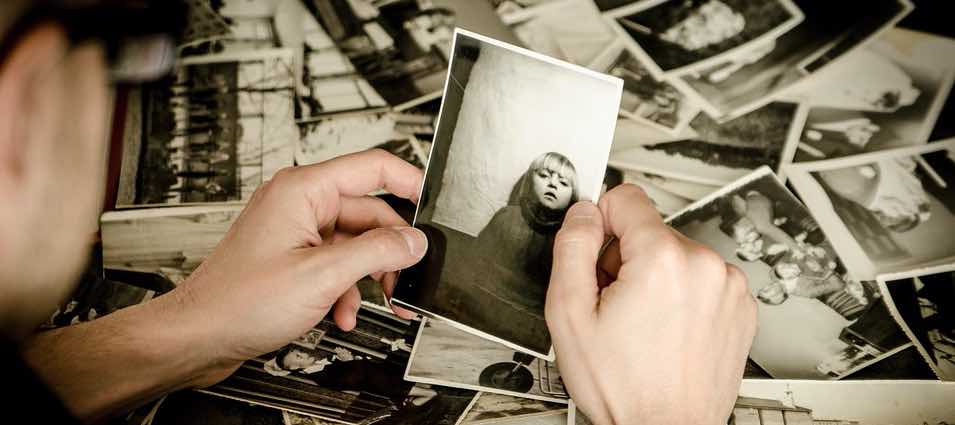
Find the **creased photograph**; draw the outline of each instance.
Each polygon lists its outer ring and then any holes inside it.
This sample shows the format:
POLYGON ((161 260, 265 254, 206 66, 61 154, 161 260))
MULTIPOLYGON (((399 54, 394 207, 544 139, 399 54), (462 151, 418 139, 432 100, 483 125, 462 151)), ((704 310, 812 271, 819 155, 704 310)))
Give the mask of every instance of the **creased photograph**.
POLYGON ((857 281, 851 277, 829 239, 806 208, 786 189, 769 169, 764 167, 668 218, 667 223, 687 237, 711 247, 729 263, 737 266, 747 274, 749 286, 759 305, 758 326, 750 357, 771 376, 778 379, 839 379, 906 347, 910 343, 892 319, 874 282, 857 281))
POLYGON ((894 316, 939 378, 948 381, 955 381, 955 264, 932 268, 879 276, 878 281, 894 316))
POLYGON ((550 338, 543 315, 553 239, 567 209, 577 200, 596 201, 601 190, 621 96, 621 80, 459 29, 432 151, 414 224, 429 236, 429 249, 423 261, 399 274, 393 302, 428 316, 453 321, 458 327, 539 357, 552 359, 550 338))
POLYGON ((947 140, 916 147, 896 149, 858 155, 846 158, 795 164, 787 168, 787 177, 802 199, 813 208, 813 214, 828 235, 852 274, 858 279, 873 280, 877 274, 896 272, 950 262, 955 258, 955 241, 951 236, 955 223, 955 140, 947 140))

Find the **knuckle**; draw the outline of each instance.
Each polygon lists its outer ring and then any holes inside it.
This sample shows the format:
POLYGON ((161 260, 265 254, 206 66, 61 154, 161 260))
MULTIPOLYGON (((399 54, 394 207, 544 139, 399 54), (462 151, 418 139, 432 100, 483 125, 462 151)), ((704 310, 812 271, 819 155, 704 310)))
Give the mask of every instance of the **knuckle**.
POLYGON ((657 263, 665 267, 671 268, 675 270, 682 270, 686 269, 687 263, 687 254, 686 249, 678 238, 670 232, 661 232, 652 239, 654 244, 653 249, 653 255, 657 263))

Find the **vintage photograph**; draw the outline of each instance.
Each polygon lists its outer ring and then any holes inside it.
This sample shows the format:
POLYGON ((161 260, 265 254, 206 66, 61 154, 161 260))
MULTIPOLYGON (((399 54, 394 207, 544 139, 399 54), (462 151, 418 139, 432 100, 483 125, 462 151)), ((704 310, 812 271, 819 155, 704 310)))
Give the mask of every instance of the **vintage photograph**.
POLYGON ((467 389, 565 404, 567 396, 555 364, 509 348, 500 344, 460 330, 443 321, 425 319, 415 342, 405 377, 409 381, 467 389))
POLYGON ((719 186, 704 185, 637 171, 624 171, 623 176, 623 182, 639 186, 646 192, 654 206, 664 218, 684 209, 693 203, 719 190, 719 186))
POLYGON ((167 79, 145 86, 141 95, 141 136, 128 135, 123 154, 126 162, 120 182, 122 198, 117 199, 117 207, 232 202, 246 201, 255 189, 279 169, 293 164, 294 145, 298 132, 295 123, 295 87, 291 50, 274 49, 184 58, 167 79))
POLYGON ((759 305, 759 328, 750 353, 750 358, 775 379, 839 379, 906 347, 909 342, 893 321, 874 283, 858 281, 851 278, 829 239, 806 208, 780 182, 768 167, 763 167, 667 219, 667 223, 691 239, 706 244, 747 274, 750 288, 759 305))
POLYGON ((924 144, 928 142, 931 132, 950 93, 955 75, 955 44, 950 40, 893 28, 870 46, 847 55, 843 60, 828 69, 793 95, 813 104, 794 159, 798 162, 833 158, 893 148, 924 144))
POLYGON ((429 423, 453 425, 463 413, 475 395, 473 391, 439 388, 405 381, 402 375, 414 342, 417 324, 374 309, 362 308, 359 312, 356 328, 349 332, 342 332, 331 319, 325 319, 297 340, 276 351, 245 362, 237 372, 222 382, 208 389, 210 393, 268 405, 334 421, 355 424, 372 419, 379 424, 429 423))
POLYGON ((621 116, 655 127, 673 134, 679 134, 700 111, 689 98, 669 83, 655 77, 641 61, 639 57, 626 48, 624 44, 617 43, 592 63, 589 68, 621 78, 624 82, 624 90, 619 112, 621 116))
POLYGON ((512 420, 567 415, 567 405, 542 401, 534 399, 491 393, 478 393, 467 412, 461 419, 459 425, 475 425, 510 424, 512 420))
POLYGON ((424 99, 432 99, 441 92, 450 58, 451 41, 455 27, 466 28, 509 41, 517 41, 493 10, 493 6, 483 1, 463 0, 437 0, 426 2, 414 0, 404 0, 377 2, 361 2, 326 0, 311 1, 312 11, 335 44, 357 71, 391 107, 400 108, 406 105, 419 103, 424 99))
POLYGON ((737 55, 679 77, 679 81, 691 89, 706 112, 715 117, 732 118, 754 110, 772 101, 776 96, 811 74, 802 63, 816 63, 810 68, 815 72, 865 44, 894 25, 914 8, 907 0, 874 0, 866 4, 866 13, 860 13, 857 5, 841 2, 821 2, 810 0, 794 0, 795 4, 804 13, 805 19, 789 31, 773 40, 768 41, 744 55, 737 55))
POLYGON ((100 223, 103 252, 103 262, 106 268, 156 274, 176 284, 185 279, 211 253, 239 215, 243 207, 239 205, 219 206, 177 207, 107 212, 101 216, 100 223))
POLYGON ((423 261, 399 274, 393 302, 428 316, 452 321, 459 327, 536 356, 552 359, 550 338, 543 315, 553 239, 567 209, 578 200, 596 201, 601 189, 621 97, 622 80, 512 46, 461 29, 456 34, 453 58, 415 224, 429 236, 429 249, 423 261))
POLYGON ((562 60, 583 66, 588 65, 615 43, 618 36, 590 0, 558 0, 547 2, 522 14, 520 20, 512 23, 512 28, 524 46, 537 52, 562 60))
POLYGON ((917 347, 938 377, 946 381, 955 381, 955 264, 940 267, 887 275, 879 275, 879 282, 893 315, 917 347))
MULTIPOLYGON (((495 12, 499 15, 504 23, 510 25, 526 20, 533 17, 548 6, 560 2, 567 2, 567 0, 486 0, 495 8, 495 12)), ((582 3, 585 1, 573 0, 569 0, 582 3)))
POLYGON ((730 121, 719 123, 704 113, 699 113, 679 135, 667 138, 644 139, 645 144, 625 150, 615 150, 612 155, 612 165, 645 172, 707 185, 722 185, 733 181, 762 166, 768 166, 775 170, 791 159, 807 116, 807 109, 799 104, 790 102, 773 102, 757 110, 730 121))
POLYGON ((846 158, 795 164, 786 169, 792 185, 807 204, 813 206, 813 214, 828 235, 852 274, 858 279, 873 280, 878 274, 895 272, 949 262, 955 259, 955 241, 951 236, 951 229, 955 228, 955 138, 926 145, 864 154, 846 158))
POLYGON ((735 55, 752 55, 754 51, 762 51, 777 38, 793 28, 803 20, 803 14, 791 0, 657 0, 637 2, 630 6, 618 8, 608 13, 622 27, 636 52, 647 57, 653 70, 671 75, 680 75, 709 67, 735 55))

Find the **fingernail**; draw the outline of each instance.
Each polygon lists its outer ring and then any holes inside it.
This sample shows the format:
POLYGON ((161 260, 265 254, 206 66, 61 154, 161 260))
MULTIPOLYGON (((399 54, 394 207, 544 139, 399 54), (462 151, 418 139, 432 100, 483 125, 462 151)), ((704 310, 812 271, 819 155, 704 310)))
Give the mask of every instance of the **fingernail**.
POLYGON ((588 201, 580 201, 575 204, 572 207, 568 212, 568 214, 574 217, 591 218, 595 216, 599 213, 598 207, 592 202, 588 201))
POLYGON ((414 257, 422 257, 426 252, 428 243, 427 239, 423 232, 418 229, 411 227, 404 227, 398 229, 407 244, 409 251, 414 257))

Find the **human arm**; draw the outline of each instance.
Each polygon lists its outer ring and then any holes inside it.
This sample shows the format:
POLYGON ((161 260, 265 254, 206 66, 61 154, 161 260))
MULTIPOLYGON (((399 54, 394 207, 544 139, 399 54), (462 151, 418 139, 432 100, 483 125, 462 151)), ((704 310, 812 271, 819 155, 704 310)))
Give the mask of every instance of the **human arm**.
POLYGON ((603 195, 598 207, 584 201, 571 207, 555 242, 553 270, 547 297, 546 315, 563 381, 580 409, 598 424, 725 424, 738 392, 747 355, 755 332, 756 304, 749 292, 742 270, 727 264, 715 252, 687 238, 665 225, 640 188, 625 184, 603 195), (616 238, 602 253, 601 248, 610 235, 616 238))
POLYGON ((381 281, 388 296, 394 285, 394 271, 415 264, 425 252, 427 241, 419 231, 407 227, 407 223, 382 200, 364 195, 380 187, 398 196, 416 201, 422 177, 420 170, 383 151, 367 151, 315 165, 283 170, 259 189, 210 257, 181 286, 154 300, 87 323, 38 334, 24 344, 23 357, 78 417, 93 422, 176 389, 210 385, 228 376, 242 361, 275 350, 305 333, 331 311, 340 328, 353 329, 361 299, 354 282, 369 274, 381 281))

